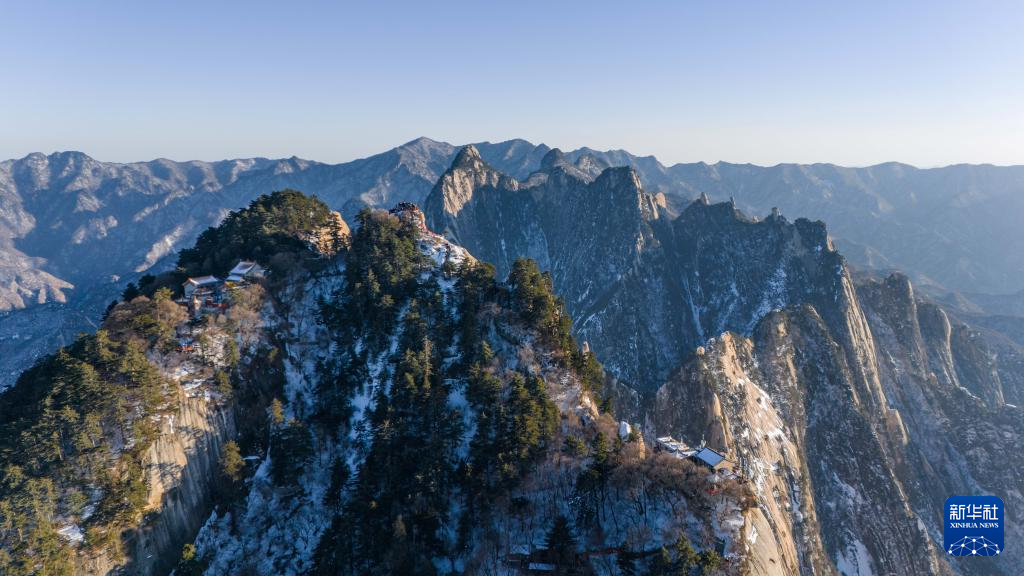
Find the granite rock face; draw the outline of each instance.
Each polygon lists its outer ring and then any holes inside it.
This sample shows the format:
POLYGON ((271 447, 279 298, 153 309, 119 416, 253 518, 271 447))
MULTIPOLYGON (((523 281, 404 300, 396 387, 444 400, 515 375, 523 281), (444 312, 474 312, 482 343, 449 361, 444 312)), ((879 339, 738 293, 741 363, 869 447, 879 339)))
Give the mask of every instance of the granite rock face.
MULTIPOLYGON (((646 193, 634 169, 608 168, 594 178, 556 157, 523 182, 499 173, 476 156, 471 166, 456 162, 442 177, 426 201, 427 222, 506 274, 517 256, 531 257, 550 272, 575 321, 579 338, 588 341, 600 358, 621 379, 641 391, 655 390, 687 353, 713 335, 729 330, 748 334, 759 319, 772 310, 799 303, 812 302, 838 321, 852 292, 850 280, 821 223, 798 220, 792 224, 778 213, 760 221, 744 217, 731 203, 711 204, 704 196, 675 217, 667 208, 663 196, 646 193)), ((864 330, 861 317, 844 330, 852 334, 864 330)))
MULTIPOLYGON (((632 169, 607 169, 594 177, 568 164, 564 156, 552 155, 543 169, 521 181, 502 175, 476 158, 471 179, 464 166, 454 164, 427 199, 428 221, 504 272, 517 256, 529 256, 546 266, 575 321, 578 335, 618 378, 634 405, 622 407, 644 421, 649 434, 677 436, 694 445, 702 443, 729 454, 755 486, 761 515, 750 522, 765 529, 752 543, 762 563, 754 572, 876 574, 953 573, 941 550, 941 502, 951 494, 995 493, 1014 501, 1024 486, 1013 453, 1024 423, 1013 401, 1020 395, 1020 348, 1008 338, 966 324, 916 295, 906 276, 855 282, 821 222, 788 221, 777 210, 763 219, 747 218, 731 202, 714 204, 704 195, 675 216, 657 196, 646 192, 632 169)), ((1012 573, 1011 564, 978 563, 963 573, 1012 573)))

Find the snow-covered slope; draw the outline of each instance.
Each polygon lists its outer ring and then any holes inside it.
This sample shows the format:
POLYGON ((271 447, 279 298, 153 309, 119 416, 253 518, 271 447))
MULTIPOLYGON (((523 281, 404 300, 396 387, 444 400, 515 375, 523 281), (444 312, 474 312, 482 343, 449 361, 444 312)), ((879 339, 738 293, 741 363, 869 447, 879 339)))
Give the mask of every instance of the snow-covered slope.
POLYGON ((371 323, 354 327, 341 310, 355 294, 346 283, 362 277, 351 269, 366 240, 357 230, 349 257, 284 290, 276 299, 287 303, 281 316, 268 320, 285 356, 284 426, 302 426, 313 436, 312 451, 295 482, 282 484, 274 475, 275 442, 252 476, 245 502, 213 513, 195 541, 207 575, 242 572, 261 574, 347 573, 471 573, 516 574, 525 561, 560 562, 558 554, 568 554, 574 564, 600 574, 618 574, 629 562, 641 568, 682 539, 707 550, 718 540, 726 551, 725 573, 740 573, 749 560, 746 490, 734 479, 719 478, 689 462, 649 450, 641 437, 619 436, 619 423, 600 411, 575 366, 587 357, 553 343, 545 332, 516 313, 516 296, 490 279, 474 285, 470 278, 482 269, 464 249, 424 229, 416 240, 420 266, 408 293, 392 302, 396 320, 384 334, 374 333, 371 323), (569 518, 576 550, 545 550, 554 518, 569 518), (435 475, 435 482, 390 477, 403 467, 391 454, 421 463, 408 471, 416 477, 435 475), (524 432, 534 443, 523 452, 503 452, 504 442, 522 440, 524 432), (508 412, 520 423, 505 432, 491 428, 508 412), (417 498, 391 492, 397 484, 413 491, 417 498), (411 369, 419 359, 432 366, 424 373, 411 369), (326 419, 325 410, 341 410, 339 420, 326 419), (412 447, 400 439, 417 430, 412 447), (507 454, 498 466, 491 451, 507 454), (422 506, 435 506, 428 521, 422 506), (386 532, 372 531, 382 521, 386 532))

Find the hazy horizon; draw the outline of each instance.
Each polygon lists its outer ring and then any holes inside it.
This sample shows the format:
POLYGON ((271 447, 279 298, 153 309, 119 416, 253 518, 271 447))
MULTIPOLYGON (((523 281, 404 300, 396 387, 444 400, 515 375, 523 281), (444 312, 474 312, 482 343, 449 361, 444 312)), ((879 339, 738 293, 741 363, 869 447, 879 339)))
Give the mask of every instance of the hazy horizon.
POLYGON ((472 3, 375 5, 308 3, 283 9, 272 3, 81 4, 69 2, 17 4, 5 8, 6 29, 0 47, 10 55, 0 104, 0 158, 19 158, 36 151, 80 150, 104 161, 129 162, 160 158, 302 157, 333 164, 371 155, 423 135, 453 143, 521 138, 564 148, 623 149, 667 163, 827 163, 863 167, 893 161, 925 168, 958 164, 1024 165, 1024 75, 1024 47, 1017 38, 1024 5, 1007 1, 978 4, 914 1, 896 4, 877 2, 837 5, 795 1, 737 6, 700 2, 633 5, 529 2, 483 9, 472 3))
POLYGON ((424 138, 438 143, 451 145, 457 148, 465 145, 489 143, 498 144, 515 140, 523 141, 535 146, 546 146, 568 152, 586 148, 601 152, 627 152, 639 158, 652 157, 666 167, 704 162, 709 165, 719 164, 748 165, 766 168, 783 165, 831 165, 843 168, 868 168, 888 164, 899 164, 922 170, 938 169, 961 165, 972 166, 993 166, 999 168, 1007 168, 1024 167, 1024 161, 1018 164, 1000 164, 989 162, 956 162, 948 164, 922 166, 898 160, 889 160, 868 164, 856 165, 831 162, 794 162, 784 161, 772 163, 736 162, 727 160, 679 162, 669 160, 652 154, 648 155, 635 154, 632 150, 620 148, 599 149, 589 146, 570 148, 550 144, 546 142, 536 142, 526 138, 512 138, 500 140, 482 140, 474 142, 455 143, 426 136, 421 136, 371 153, 334 162, 296 155, 278 156, 269 156, 263 155, 214 158, 173 158, 163 155, 153 157, 127 160, 111 160, 92 154, 88 151, 74 148, 46 151, 38 150, 16 157, 0 158, 0 162, 10 160, 20 160, 32 154, 39 153, 46 155, 75 152, 84 154, 97 161, 113 164, 135 164, 163 160, 179 163, 196 162, 211 163, 221 161, 261 159, 270 160, 283 160, 291 158, 331 165, 343 164, 368 158, 411 143, 424 138))

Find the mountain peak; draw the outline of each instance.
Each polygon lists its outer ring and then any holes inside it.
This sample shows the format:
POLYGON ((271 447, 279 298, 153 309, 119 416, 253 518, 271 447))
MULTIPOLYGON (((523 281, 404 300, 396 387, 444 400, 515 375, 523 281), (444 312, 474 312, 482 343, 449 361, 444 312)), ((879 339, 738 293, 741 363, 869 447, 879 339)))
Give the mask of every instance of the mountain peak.
MULTIPOLYGON (((518 183, 513 179, 503 175, 488 164, 482 159, 476 146, 471 144, 460 149, 449 168, 438 181, 424 202, 424 213, 435 222, 441 221, 445 214, 457 214, 471 201, 478 187, 496 187, 503 181, 506 188, 513 189, 518 188, 518 183)), ((445 233, 452 232, 455 238, 459 237, 455 231, 445 231, 445 233)), ((437 230, 444 231, 443 227, 437 230)))
POLYGON ((616 194, 623 194, 632 197, 642 193, 642 185, 636 172, 632 167, 612 167, 604 170, 598 177, 595 182, 601 183, 613 189, 616 194))
POLYGON ((425 136, 421 136, 401 145, 400 147, 423 146, 430 146, 444 143, 437 141, 425 136))
POLYGON ((479 163, 483 163, 478 149, 474 145, 470 144, 461 149, 456 156, 452 164, 452 168, 469 168, 474 167, 479 163))
POLYGON ((561 164, 565 164, 566 162, 565 154, 558 148, 553 148, 545 154, 541 161, 540 169, 543 171, 549 170, 561 164))
POLYGON ((610 167, 608 163, 589 153, 583 153, 576 160, 575 165, 578 169, 595 177, 606 168, 610 167))
POLYGON ((422 157, 426 157, 435 154, 449 155, 455 147, 447 143, 422 136, 398 146, 394 149, 400 154, 407 153, 422 157))
POLYGON ((60 162, 64 163, 71 162, 81 162, 93 159, 89 156, 81 151, 69 150, 67 151, 56 151, 49 154, 45 154, 41 152, 34 152, 30 153, 21 159, 22 161, 39 162, 60 162))

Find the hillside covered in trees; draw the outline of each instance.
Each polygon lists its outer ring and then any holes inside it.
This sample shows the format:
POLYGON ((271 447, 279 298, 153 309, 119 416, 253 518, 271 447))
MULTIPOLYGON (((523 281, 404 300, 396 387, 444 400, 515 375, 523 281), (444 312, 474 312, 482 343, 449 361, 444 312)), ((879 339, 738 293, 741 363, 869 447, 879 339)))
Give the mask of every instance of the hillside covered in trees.
POLYGON ((189 551, 189 569, 210 574, 239 569, 249 573, 383 574, 438 574, 515 573, 534 564, 565 574, 664 574, 723 569, 738 574, 744 565, 739 526, 751 500, 744 486, 669 455, 652 453, 638 434, 623 434, 603 400, 605 377, 599 361, 576 345, 562 301, 552 293, 550 278, 530 260, 517 261, 507 280, 495 279, 494 268, 423 228, 415 207, 397 211, 361 211, 347 253, 305 284, 289 286, 291 309, 281 325, 288 326, 285 401, 272 419, 269 457, 253 472, 247 501, 217 511, 189 551))
MULTIPOLYGON (((230 214, 221 227, 210 229, 196 247, 182 253, 180 271, 149 278, 139 287, 130 286, 122 301, 111 304, 100 330, 41 360, 0 397, 0 574, 65 574, 103 572, 98 567, 132 562, 139 530, 159 516, 160 469, 158 442, 198 400, 227 420, 253 426, 238 431, 238 439, 226 439, 227 453, 238 451, 238 440, 251 449, 261 449, 263 417, 251 422, 243 414, 250 408, 264 410, 274 389, 280 387, 280 372, 275 383, 276 348, 256 325, 266 296, 263 286, 255 284, 233 290, 225 313, 192 319, 175 299, 182 273, 220 269, 231 259, 254 258, 277 264, 282 277, 301 273, 320 256, 308 242, 331 222, 330 211, 318 200, 290 191, 260 197, 247 208, 230 214)), ((214 475, 201 490, 202 495, 224 499, 235 488, 214 475)), ((226 475, 240 481, 237 462, 226 469, 226 475)), ((173 566, 174 557, 161 562, 173 566)))
POLYGON ((352 235, 344 234, 319 201, 291 191, 265 196, 205 233, 194 248, 181 252, 178 272, 150 279, 109 310, 103 328, 42 361, 0 398, 0 567, 5 574, 152 573, 201 574, 432 574, 515 573, 534 565, 565 574, 638 574, 741 573, 744 565, 743 518, 753 501, 746 486, 671 455, 654 453, 639 434, 615 420, 599 359, 582 350, 571 334, 571 322, 547 275, 526 258, 515 262, 507 279, 496 278, 494 268, 424 228, 417 208, 361 212, 352 235), (233 290, 224 309, 192 318, 177 300, 174 284, 182 274, 221 273, 237 258, 254 258, 270 267, 266 278, 233 290))

